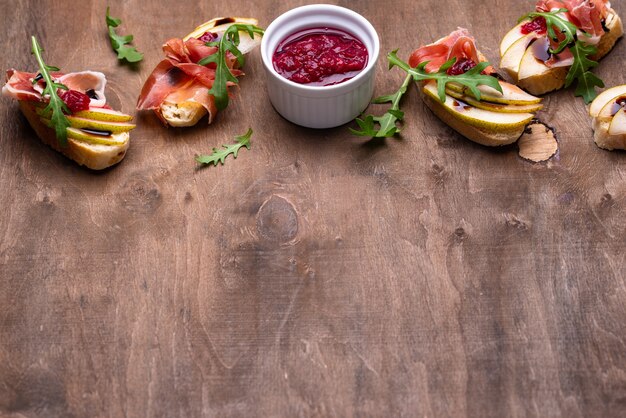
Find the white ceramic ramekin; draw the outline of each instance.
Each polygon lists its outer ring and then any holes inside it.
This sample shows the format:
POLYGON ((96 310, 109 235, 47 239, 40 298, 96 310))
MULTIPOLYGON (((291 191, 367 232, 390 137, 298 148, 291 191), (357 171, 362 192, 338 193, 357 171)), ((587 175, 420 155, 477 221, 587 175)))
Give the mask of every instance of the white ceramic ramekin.
POLYGON ((261 48, 262 59, 266 71, 269 98, 273 106, 285 119, 302 126, 312 128, 331 128, 347 123, 356 117, 368 106, 373 94, 375 69, 380 47, 378 35, 371 23, 362 16, 352 10, 334 5, 315 4, 295 8, 281 15, 268 26, 262 39, 261 48), (352 79, 335 85, 325 86, 309 86, 288 80, 277 73, 273 66, 272 57, 279 43, 292 34, 306 29, 323 27, 336 28, 347 32, 361 40, 366 47, 369 55, 366 67, 352 79))

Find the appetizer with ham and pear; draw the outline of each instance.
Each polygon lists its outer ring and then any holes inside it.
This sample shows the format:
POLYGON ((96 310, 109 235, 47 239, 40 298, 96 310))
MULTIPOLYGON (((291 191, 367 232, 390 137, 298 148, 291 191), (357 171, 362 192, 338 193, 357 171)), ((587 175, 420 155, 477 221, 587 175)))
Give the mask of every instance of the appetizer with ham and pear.
POLYGON ((459 28, 448 36, 441 39, 432 44, 421 47, 412 52, 408 63, 413 72, 426 72, 419 77, 422 97, 429 108, 442 120, 462 135, 480 144, 491 146, 499 146, 513 143, 523 134, 525 127, 534 119, 534 113, 542 108, 541 99, 527 93, 516 86, 498 79, 494 69, 477 49, 474 39, 466 29, 459 28))
POLYGON ((597 145, 601 148, 609 150, 619 149, 626 150, 626 85, 621 85, 606 90, 597 96, 595 100, 590 104, 589 112, 592 119, 592 125, 594 132, 594 138, 597 145))
POLYGON ((243 72, 239 69, 244 62, 243 56, 259 45, 263 30, 257 27, 257 19, 228 17, 213 19, 201 25, 183 39, 177 38, 168 40, 163 47, 166 58, 159 63, 145 82, 137 103, 137 110, 151 109, 167 125, 178 127, 194 126, 203 116, 208 114, 208 123, 212 122, 218 110, 222 110, 227 106, 229 97, 228 87, 235 85, 243 72))
POLYGON ((11 69, 6 72, 7 80, 2 89, 2 95, 18 100, 19 107, 33 129, 43 142, 78 163, 94 170, 100 170, 118 163, 124 158, 129 145, 129 131, 135 128, 131 116, 112 110, 107 104, 104 92, 106 84, 105 75, 99 72, 89 71, 62 73, 57 68, 46 65, 41 55, 42 50, 34 37, 32 39, 33 52, 39 64, 39 72, 23 72, 11 69))
POLYGON ((506 34, 500 44, 501 66, 520 87, 535 95, 539 95, 577 83, 576 95, 583 97, 588 104, 596 96, 595 87, 603 87, 602 81, 589 70, 598 65, 597 61, 609 52, 623 33, 622 21, 612 8, 608 0, 538 0, 534 11, 521 18, 519 24, 506 34))

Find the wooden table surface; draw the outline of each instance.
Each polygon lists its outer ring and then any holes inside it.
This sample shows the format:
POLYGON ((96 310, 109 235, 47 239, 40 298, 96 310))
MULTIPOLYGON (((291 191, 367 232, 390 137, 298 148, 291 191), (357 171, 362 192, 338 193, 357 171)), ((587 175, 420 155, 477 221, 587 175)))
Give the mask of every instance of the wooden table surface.
MULTIPOLYGON (((152 113, 138 113, 128 156, 119 166, 101 173, 89 172, 40 143, 10 98, 0 99, 0 417, 396 416, 425 417, 626 417, 626 154, 596 148, 583 101, 566 90, 547 96, 541 118, 556 129, 561 146, 558 155, 547 163, 533 164, 519 158, 516 145, 496 150, 479 146, 457 135, 432 115, 412 88, 403 104, 407 117, 402 137, 374 142, 351 136, 346 127, 320 131, 301 128, 281 119, 268 102, 259 50, 250 55, 237 97, 210 127, 203 122, 191 129, 165 129, 152 113), (193 157, 243 133, 253 127, 252 147, 221 167, 196 170, 193 157)), ((2 0, 0 67, 36 71, 28 37, 34 33, 46 49, 45 60, 67 71, 98 70, 107 73, 109 103, 131 113, 144 80, 161 57, 160 45, 169 38, 183 35, 202 22, 218 15, 255 16, 266 27, 279 14, 306 1, 89 1, 85 2, 2 0), (145 58, 135 69, 117 63, 108 43, 104 18, 107 3, 123 22, 120 33, 132 33, 145 58)), ((336 1, 364 15, 378 28, 383 53, 399 47, 401 56, 462 26, 469 28, 490 60, 497 63, 499 39, 535 2, 466 0, 376 1, 336 1)), ((625 84, 626 44, 622 40, 596 71, 608 85, 625 84)), ((376 95, 393 92, 404 78, 380 59, 376 79, 376 95)), ((626 14, 624 3, 616 2, 617 11, 626 14)))

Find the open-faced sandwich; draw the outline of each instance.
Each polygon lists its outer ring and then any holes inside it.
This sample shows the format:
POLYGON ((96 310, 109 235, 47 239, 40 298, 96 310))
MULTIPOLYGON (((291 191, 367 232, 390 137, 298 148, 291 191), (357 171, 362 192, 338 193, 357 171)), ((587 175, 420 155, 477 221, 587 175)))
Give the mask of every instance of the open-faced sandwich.
POLYGON ((495 71, 486 61, 484 56, 478 51, 474 40, 466 29, 461 28, 434 43, 416 49, 410 56, 409 65, 417 70, 428 72, 433 79, 420 82, 422 98, 430 109, 442 120, 462 135, 478 143, 489 146, 499 146, 513 143, 522 135, 526 126, 534 117, 534 113, 542 108, 541 99, 528 94, 516 86, 498 79, 495 71), (446 79, 444 92, 444 84, 436 81, 446 79))
POLYGON ((538 95, 570 85, 574 80, 578 81, 577 94, 584 97, 588 103, 595 95, 594 87, 603 85, 589 70, 597 65, 597 61, 608 53, 623 34, 622 21, 612 8, 608 0, 538 0, 535 11, 521 18, 521 22, 505 35, 500 44, 501 66, 519 86, 533 94, 538 95))
POLYGON ((592 119, 592 124, 594 131, 594 138, 597 145, 601 148, 609 150, 618 149, 626 149, 626 85, 621 85, 606 90, 599 95, 590 105, 589 112, 592 119))
POLYGON ((217 111, 223 109, 228 103, 228 87, 234 85, 243 73, 239 68, 243 63, 243 56, 260 44, 261 30, 256 27, 257 19, 228 17, 213 19, 201 25, 182 39, 176 38, 168 40, 163 47, 166 58, 158 64, 146 81, 142 89, 137 105, 138 110, 151 109, 168 126, 182 127, 195 125, 203 116, 208 114, 208 123, 211 123, 217 111))
POLYGON ((2 89, 2 94, 18 100, 20 109, 41 140, 46 144, 80 164, 95 170, 100 170, 120 162, 124 157, 129 145, 129 131, 136 127, 131 122, 132 116, 112 110, 107 104, 104 92, 106 84, 106 77, 101 72, 86 71, 63 74, 56 68, 45 65, 41 56, 42 50, 33 37, 33 51, 39 62, 40 68, 39 72, 23 72, 11 69, 7 71, 7 80, 2 89))

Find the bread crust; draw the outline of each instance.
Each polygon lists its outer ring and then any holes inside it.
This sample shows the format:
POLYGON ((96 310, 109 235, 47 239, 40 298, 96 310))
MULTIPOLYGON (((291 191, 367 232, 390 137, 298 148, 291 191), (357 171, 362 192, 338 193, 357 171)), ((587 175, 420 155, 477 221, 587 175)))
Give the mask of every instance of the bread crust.
POLYGON ((36 108, 33 102, 23 101, 19 101, 19 107, 33 129, 42 142, 71 159, 77 163, 93 170, 102 170, 118 163, 124 158, 129 145, 129 133, 126 132, 113 135, 118 139, 124 143, 120 145, 102 145, 90 144, 69 138, 68 137, 67 146, 63 147, 58 142, 54 129, 50 128, 42 123, 40 117, 36 112, 36 108))
POLYGON ((593 123, 594 136, 594 140, 597 146, 608 151, 617 149, 626 150, 626 135, 610 135, 609 132, 610 122, 604 121, 594 118, 593 123))
POLYGON ((514 143, 524 132, 525 126, 501 132, 495 132, 482 128, 477 127, 470 125, 459 119, 449 112, 445 106, 439 101, 422 92, 420 88, 421 96, 425 103, 431 110, 434 114, 460 134, 473 141, 482 145, 494 147, 508 145, 514 143))

